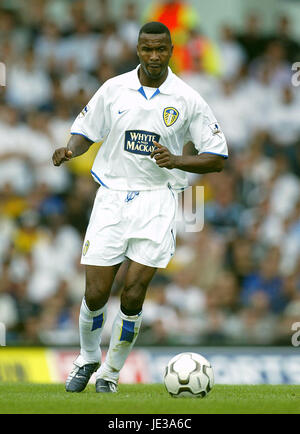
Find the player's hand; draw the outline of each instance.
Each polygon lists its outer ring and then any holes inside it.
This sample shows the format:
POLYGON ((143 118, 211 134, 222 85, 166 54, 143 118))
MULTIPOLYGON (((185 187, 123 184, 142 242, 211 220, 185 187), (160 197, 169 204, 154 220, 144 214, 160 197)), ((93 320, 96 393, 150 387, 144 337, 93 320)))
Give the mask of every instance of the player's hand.
POLYGON ((151 154, 151 158, 153 158, 156 160, 156 164, 160 167, 163 168, 172 169, 176 167, 176 156, 170 153, 169 149, 163 146, 154 140, 153 142, 156 147, 156 148, 151 154))
POLYGON ((73 154, 72 151, 65 147, 63 147, 55 150, 55 151, 53 154, 52 159, 54 166, 60 166, 63 162, 68 161, 72 158, 73 154))

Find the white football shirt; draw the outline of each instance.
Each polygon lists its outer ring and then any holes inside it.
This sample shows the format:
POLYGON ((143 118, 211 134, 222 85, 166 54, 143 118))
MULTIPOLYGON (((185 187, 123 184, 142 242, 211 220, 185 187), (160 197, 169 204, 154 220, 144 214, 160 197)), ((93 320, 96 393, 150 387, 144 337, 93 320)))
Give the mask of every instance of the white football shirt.
POLYGON ((181 155, 185 143, 192 141, 199 153, 211 153, 221 155, 227 158, 228 152, 225 138, 210 108, 199 94, 168 69, 168 76, 162 85, 157 89, 153 88, 153 94, 149 93, 149 87, 145 92, 138 78, 139 64, 136 69, 108 80, 99 89, 76 119, 71 128, 71 134, 83 135, 92 142, 104 141, 96 156, 91 172, 97 182, 109 188, 116 190, 147 190, 165 188, 168 184, 175 189, 184 189, 189 185, 186 172, 176 169, 160 168, 150 156, 155 147, 153 141, 158 142, 169 149, 172 154, 181 155))

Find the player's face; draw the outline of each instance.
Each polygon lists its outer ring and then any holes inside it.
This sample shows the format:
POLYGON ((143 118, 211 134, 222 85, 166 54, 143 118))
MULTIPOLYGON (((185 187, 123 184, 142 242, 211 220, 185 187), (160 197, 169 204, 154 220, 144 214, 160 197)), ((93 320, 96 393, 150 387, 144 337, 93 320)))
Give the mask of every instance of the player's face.
POLYGON ((172 55, 173 47, 169 38, 167 34, 148 34, 142 33, 139 40, 137 48, 137 54, 144 72, 150 80, 157 80, 163 77, 166 73, 170 59, 172 55))

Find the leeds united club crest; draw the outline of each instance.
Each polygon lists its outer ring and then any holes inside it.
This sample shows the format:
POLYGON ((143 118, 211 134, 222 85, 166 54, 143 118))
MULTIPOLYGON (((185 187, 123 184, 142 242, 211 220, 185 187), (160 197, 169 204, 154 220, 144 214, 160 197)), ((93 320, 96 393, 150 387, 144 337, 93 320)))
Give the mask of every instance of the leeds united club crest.
POLYGON ((163 114, 163 119, 166 126, 168 127, 174 124, 178 118, 179 117, 179 113, 178 110, 173 107, 168 107, 164 109, 163 114))
POLYGON ((90 241, 88 239, 84 245, 83 250, 83 256, 85 256, 88 250, 90 245, 90 241))

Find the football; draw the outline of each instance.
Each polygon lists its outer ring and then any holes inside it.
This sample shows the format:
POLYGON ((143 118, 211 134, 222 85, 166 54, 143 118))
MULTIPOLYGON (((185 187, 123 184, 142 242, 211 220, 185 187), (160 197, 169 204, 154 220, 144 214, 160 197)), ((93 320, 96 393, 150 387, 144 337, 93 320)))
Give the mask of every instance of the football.
POLYGON ((214 378, 213 369, 209 361, 199 354, 191 352, 185 352, 177 355, 171 359, 166 367, 164 375, 164 383, 167 390, 172 397, 195 397, 204 398, 211 390, 214 384, 214 378))

